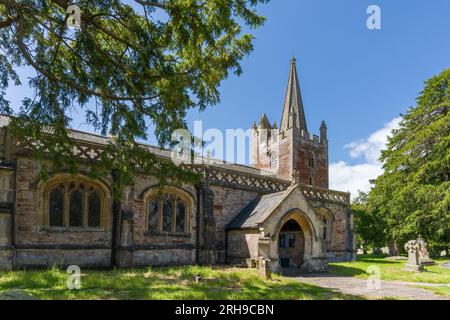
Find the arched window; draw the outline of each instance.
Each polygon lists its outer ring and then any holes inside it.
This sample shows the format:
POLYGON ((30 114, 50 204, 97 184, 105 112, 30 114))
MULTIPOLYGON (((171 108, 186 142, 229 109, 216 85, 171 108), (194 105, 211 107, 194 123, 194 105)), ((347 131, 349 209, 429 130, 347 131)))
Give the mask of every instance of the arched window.
POLYGON ((322 236, 323 240, 328 240, 328 231, 329 225, 328 227, 329 222, 327 218, 325 217, 322 218, 323 224, 323 229, 322 236))
POLYGON ((308 164, 310 168, 314 168, 315 166, 315 162, 314 155, 311 151, 309 154, 308 160, 308 164))
POLYGON ((147 200, 147 229, 154 232, 175 233, 189 233, 188 225, 189 213, 189 203, 186 197, 178 195, 177 193, 170 190, 165 190, 164 192, 150 195, 147 200))
POLYGON ((328 242, 330 242, 332 238, 333 222, 334 218, 332 213, 329 209, 322 207, 320 207, 315 209, 315 210, 318 215, 319 221, 321 222, 320 233, 320 237, 324 240, 328 242))
POLYGON ((102 217, 104 217, 106 208, 106 195, 103 189, 95 183, 83 178, 65 177, 57 177, 54 182, 50 181, 44 189, 45 209, 45 224, 51 227, 97 228, 102 228, 102 217))

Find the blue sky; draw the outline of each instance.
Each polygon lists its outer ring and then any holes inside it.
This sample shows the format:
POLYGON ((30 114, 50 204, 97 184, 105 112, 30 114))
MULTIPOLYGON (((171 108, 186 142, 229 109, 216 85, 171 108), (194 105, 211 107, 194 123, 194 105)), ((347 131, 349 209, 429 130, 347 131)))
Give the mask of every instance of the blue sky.
MULTIPOLYGON (((412 106, 426 79, 450 67, 450 0, 341 0, 273 0, 267 4, 259 6, 259 12, 268 18, 263 28, 251 32, 256 36, 254 51, 242 63, 244 74, 239 77, 233 75, 220 86, 221 102, 201 113, 191 111, 187 118, 190 125, 196 120, 203 120, 203 128, 217 128, 224 131, 228 128, 247 128, 265 112, 271 122, 280 120, 291 55, 296 57, 302 92, 309 129, 317 134, 321 120, 326 120, 329 129, 331 174, 332 187, 349 190, 355 193, 355 179, 363 181, 359 189, 367 189, 367 179, 379 172, 379 167, 374 156, 383 145, 382 141, 389 128, 395 127, 398 121, 393 120, 412 106), (366 27, 367 7, 373 4, 381 8, 382 30, 370 30, 366 27)), ((8 91, 9 97, 16 106, 28 90, 12 86, 8 91)), ((77 118, 72 127, 78 129, 86 129, 77 118)))

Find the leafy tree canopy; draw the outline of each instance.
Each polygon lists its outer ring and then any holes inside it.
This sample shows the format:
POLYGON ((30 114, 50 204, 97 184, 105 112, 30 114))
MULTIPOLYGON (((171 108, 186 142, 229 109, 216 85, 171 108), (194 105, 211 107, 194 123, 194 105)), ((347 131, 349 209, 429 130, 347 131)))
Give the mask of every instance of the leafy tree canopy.
POLYGON ((420 234, 433 245, 445 247, 449 245, 450 239, 450 115, 450 68, 427 81, 424 89, 418 98, 416 107, 412 108, 405 114, 398 130, 394 130, 387 146, 387 150, 383 151, 381 158, 384 164, 385 173, 376 180, 375 186, 370 195, 369 204, 380 212, 388 226, 390 239, 402 242, 416 237, 420 234))
POLYGON ((103 134, 112 136, 110 153, 114 157, 102 160, 99 167, 108 170, 114 168, 125 184, 138 164, 164 180, 170 169, 186 180, 191 176, 179 169, 159 164, 136 143, 136 139, 146 139, 150 125, 155 128, 154 132, 161 145, 166 146, 174 129, 186 127, 185 116, 187 110, 193 108, 203 109, 219 102, 218 85, 232 72, 241 74, 240 60, 252 50, 253 37, 249 34, 242 34, 241 25, 256 29, 263 24, 264 18, 257 14, 254 7, 269 0, 128 0, 82 0, 74 2, 81 10, 81 29, 68 28, 67 22, 75 11, 66 11, 72 3, 66 0, 0 0, 0 112, 15 116, 12 127, 18 139, 28 137, 49 142, 48 154, 56 168, 65 166, 75 170, 75 161, 71 151, 75 142, 70 139, 68 128, 71 122, 70 112, 84 112, 87 123, 103 134), (24 65, 33 67, 37 74, 30 78, 28 83, 35 93, 33 97, 26 97, 16 115, 5 97, 5 90, 12 81, 18 85, 22 82, 15 70, 24 65))
POLYGON ((354 219, 357 238, 357 243, 358 247, 362 246, 366 249, 371 248, 380 248, 386 245, 387 231, 387 227, 385 222, 379 211, 370 207, 368 202, 369 198, 369 194, 360 191, 358 196, 352 203, 352 210, 354 214, 354 219))

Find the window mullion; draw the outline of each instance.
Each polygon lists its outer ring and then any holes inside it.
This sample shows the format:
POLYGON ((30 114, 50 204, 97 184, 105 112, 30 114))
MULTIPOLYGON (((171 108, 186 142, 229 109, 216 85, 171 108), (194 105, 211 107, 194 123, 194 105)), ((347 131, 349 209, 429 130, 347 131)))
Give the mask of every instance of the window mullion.
POLYGON ((69 188, 68 184, 64 184, 64 197, 63 220, 63 224, 65 227, 69 227, 69 188))
POLYGON ((173 196, 172 202, 173 206, 172 215, 172 232, 176 232, 176 224, 177 206, 177 197, 173 196))
POLYGON ((86 185, 83 191, 83 195, 82 210, 82 221, 83 227, 88 227, 88 185, 86 185))
POLYGON ((158 225, 157 230, 160 232, 162 232, 162 228, 163 212, 163 203, 164 201, 162 196, 161 198, 158 202, 158 225))

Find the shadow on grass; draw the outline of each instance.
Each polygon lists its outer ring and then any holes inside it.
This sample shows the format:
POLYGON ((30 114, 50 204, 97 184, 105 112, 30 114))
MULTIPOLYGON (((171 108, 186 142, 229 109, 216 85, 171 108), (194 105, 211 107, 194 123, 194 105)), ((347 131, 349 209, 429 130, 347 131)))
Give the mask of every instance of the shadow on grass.
POLYGON ((386 259, 368 258, 358 258, 356 262, 356 263, 360 262, 361 263, 365 263, 382 264, 398 264, 405 263, 405 260, 390 260, 386 259))
POLYGON ((363 274, 366 274, 366 272, 359 268, 355 268, 346 266, 336 265, 330 265, 328 272, 316 273, 308 273, 300 272, 299 269, 294 269, 284 270, 282 275, 287 278, 298 278, 296 277, 313 278, 318 277, 322 278, 345 277, 351 277, 363 274))
POLYGON ((268 281, 259 277, 256 272, 248 269, 224 270, 215 270, 205 267, 181 267, 139 270, 119 270, 103 272, 95 271, 85 271, 81 277, 81 290, 66 290, 67 273, 57 270, 37 271, 16 271, 0 274, 0 297, 5 291, 16 290, 21 290, 40 299, 48 299, 63 300, 72 299, 93 300, 97 299, 146 300, 150 299, 165 300, 179 300, 183 299, 192 300, 233 300, 237 299, 248 300, 270 300, 274 299, 293 300, 365 299, 363 297, 344 294, 337 291, 274 276, 274 280, 268 281), (192 279, 196 275, 201 275, 202 279, 198 284, 192 279))
POLYGON ((329 272, 330 276, 346 276, 351 277, 366 274, 366 273, 363 269, 350 267, 346 266, 336 265, 330 265, 329 268, 329 272))

